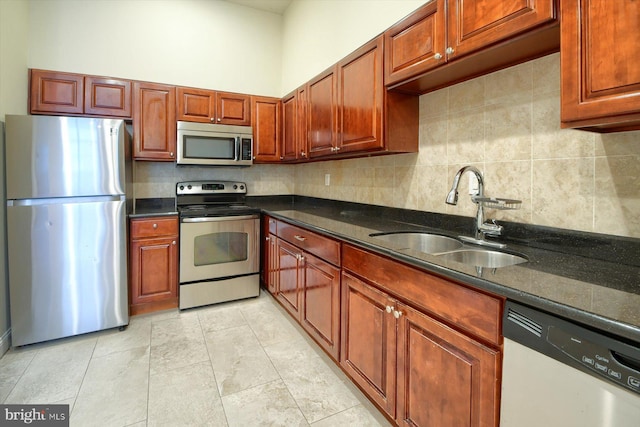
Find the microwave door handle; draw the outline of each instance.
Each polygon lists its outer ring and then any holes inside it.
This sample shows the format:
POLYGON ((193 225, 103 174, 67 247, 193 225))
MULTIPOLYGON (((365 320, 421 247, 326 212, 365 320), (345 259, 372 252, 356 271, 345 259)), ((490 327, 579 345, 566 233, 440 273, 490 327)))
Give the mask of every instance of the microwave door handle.
POLYGON ((236 136, 235 139, 235 161, 239 161, 240 159, 241 144, 241 140, 240 136, 236 136))

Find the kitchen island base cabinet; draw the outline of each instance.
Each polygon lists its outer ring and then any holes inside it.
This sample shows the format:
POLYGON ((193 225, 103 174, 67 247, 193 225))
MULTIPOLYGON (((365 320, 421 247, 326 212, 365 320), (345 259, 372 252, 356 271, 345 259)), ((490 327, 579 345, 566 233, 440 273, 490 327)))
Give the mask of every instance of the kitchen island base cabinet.
POLYGON ((135 219, 131 221, 130 266, 130 314, 133 315, 178 307, 178 217, 156 217, 154 218, 135 219))

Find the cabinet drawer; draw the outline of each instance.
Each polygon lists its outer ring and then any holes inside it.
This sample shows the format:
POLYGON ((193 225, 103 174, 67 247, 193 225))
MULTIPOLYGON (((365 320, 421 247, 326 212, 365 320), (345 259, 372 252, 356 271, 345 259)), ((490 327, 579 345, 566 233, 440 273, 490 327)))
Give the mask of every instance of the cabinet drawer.
POLYGON ((172 216, 168 217, 157 217, 131 220, 130 229, 131 239, 136 239, 162 236, 177 235, 179 225, 177 216, 172 216))
POLYGON ((443 319, 452 325, 496 345, 501 345, 501 324, 503 301, 501 297, 485 294, 465 286, 403 264, 385 257, 345 244, 343 250, 343 268, 354 273, 387 292, 417 308, 443 319))
POLYGON ((292 225, 284 222, 278 221, 277 228, 277 235, 282 239, 328 262, 338 266, 340 265, 340 243, 332 239, 292 225))

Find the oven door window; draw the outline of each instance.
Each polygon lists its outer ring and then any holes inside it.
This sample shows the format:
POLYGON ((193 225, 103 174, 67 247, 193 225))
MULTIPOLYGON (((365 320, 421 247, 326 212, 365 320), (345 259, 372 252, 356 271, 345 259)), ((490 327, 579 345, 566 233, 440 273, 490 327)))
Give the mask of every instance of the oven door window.
POLYGON ((218 232, 197 236, 194 240, 194 266, 201 266, 227 263, 232 262, 244 261, 248 259, 248 233, 236 232, 218 232))
POLYGON ((183 140, 184 152, 184 157, 194 159, 212 159, 235 160, 235 147, 236 142, 234 137, 223 137, 203 136, 185 135, 183 140))

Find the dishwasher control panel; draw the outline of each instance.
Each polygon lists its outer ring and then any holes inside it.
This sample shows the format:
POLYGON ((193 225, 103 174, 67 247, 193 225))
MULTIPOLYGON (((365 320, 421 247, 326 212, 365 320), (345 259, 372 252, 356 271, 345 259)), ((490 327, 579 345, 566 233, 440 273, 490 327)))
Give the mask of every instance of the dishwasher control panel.
POLYGON ((548 329, 547 334, 547 341, 585 367, 600 375, 605 377, 610 380, 639 394, 640 392, 640 361, 636 360, 612 350, 607 347, 592 342, 582 337, 570 333, 562 328, 551 325, 548 329), (637 369, 633 369, 634 364, 637 369))
POLYGON ((566 319, 510 301, 506 302, 503 321, 503 336, 561 362, 598 378, 606 380, 634 393, 640 395, 640 344, 612 336, 566 319))

